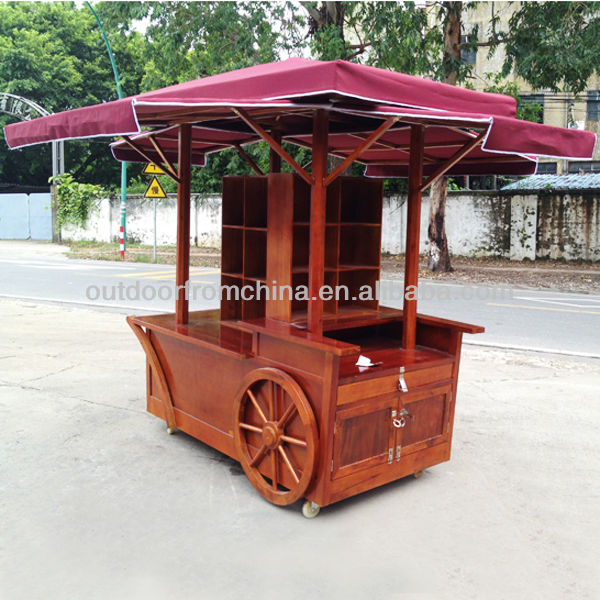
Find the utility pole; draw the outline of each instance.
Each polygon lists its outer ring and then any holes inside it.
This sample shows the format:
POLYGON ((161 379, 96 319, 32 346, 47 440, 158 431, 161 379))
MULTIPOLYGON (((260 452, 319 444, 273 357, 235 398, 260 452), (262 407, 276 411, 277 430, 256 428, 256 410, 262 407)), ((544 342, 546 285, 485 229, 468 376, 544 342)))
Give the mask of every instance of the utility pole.
MULTIPOLYGON (((127 166, 126 162, 122 162, 121 177, 121 214, 120 237, 120 250, 121 258, 124 258, 126 247, 126 197, 127 175, 127 166)), ((102 24, 97 14, 89 1, 85 1, 96 20, 99 27, 106 46, 112 67, 117 89, 119 99, 123 98, 123 94, 115 60, 110 44, 105 32, 102 24)))

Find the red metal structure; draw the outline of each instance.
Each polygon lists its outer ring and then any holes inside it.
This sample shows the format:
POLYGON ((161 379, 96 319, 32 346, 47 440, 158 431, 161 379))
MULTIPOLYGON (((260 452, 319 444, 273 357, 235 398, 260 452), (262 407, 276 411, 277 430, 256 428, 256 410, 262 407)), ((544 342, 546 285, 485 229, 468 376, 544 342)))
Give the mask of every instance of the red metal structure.
POLYGON ((319 508, 449 459, 450 455, 462 334, 483 332, 481 327, 418 314, 417 304, 421 193, 445 174, 533 174, 538 155, 589 159, 593 153, 595 135, 516 120, 516 101, 505 96, 480 93, 396 73, 340 61, 324 62, 293 59, 223 74, 92 107, 83 108, 4 128, 11 148, 51 140, 103 135, 121 138, 111 146, 117 160, 157 162, 178 184, 177 260, 176 283, 180 287, 174 314, 127 318, 147 354, 147 410, 164 419, 170 431, 180 429, 240 461, 253 486, 270 502, 285 505, 305 497, 304 515, 315 516, 319 508), (253 177, 224 177, 222 283, 236 289, 258 284, 308 288, 307 298, 284 297, 223 299, 220 310, 190 313, 183 288, 189 276, 191 166, 204 164, 206 154, 235 147, 257 174, 253 177), (373 288, 379 278, 382 188, 380 180, 340 176, 355 160, 367 164, 367 175, 409 177, 404 310, 381 307, 376 298, 361 299, 356 293, 365 286, 373 288), (264 175, 243 148, 261 140, 271 147, 270 173, 264 175), (312 149, 311 167, 300 167, 282 145, 283 141, 312 149), (350 297, 323 297, 324 285, 346 287, 350 297), (340 164, 328 173, 328 154, 341 158, 340 164), (281 173, 282 160, 290 166, 293 173, 281 173), (356 364, 365 355, 372 366, 356 364))

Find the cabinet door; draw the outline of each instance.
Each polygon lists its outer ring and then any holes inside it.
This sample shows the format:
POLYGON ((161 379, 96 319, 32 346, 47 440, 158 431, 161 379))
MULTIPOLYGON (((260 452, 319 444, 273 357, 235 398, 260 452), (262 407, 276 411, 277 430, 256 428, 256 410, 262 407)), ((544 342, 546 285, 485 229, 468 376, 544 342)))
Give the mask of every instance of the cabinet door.
POLYGON ((395 431, 392 421, 392 412, 398 409, 398 394, 389 394, 384 396, 375 397, 367 402, 361 402, 360 405, 337 411, 334 439, 334 456, 332 468, 334 478, 345 476, 356 471, 382 464, 386 464, 393 450, 395 431))
POLYGON ((401 445, 401 456, 447 441, 450 437, 449 424, 450 404, 452 400, 452 388, 450 383, 444 385, 432 387, 411 392, 400 394, 399 419, 396 423, 397 431, 396 443, 401 445))

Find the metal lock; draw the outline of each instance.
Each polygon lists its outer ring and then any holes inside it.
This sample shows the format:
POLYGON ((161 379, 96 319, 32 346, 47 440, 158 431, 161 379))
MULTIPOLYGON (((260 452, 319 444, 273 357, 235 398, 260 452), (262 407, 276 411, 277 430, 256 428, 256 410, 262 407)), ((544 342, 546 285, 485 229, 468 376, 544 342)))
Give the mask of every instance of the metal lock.
POLYGON ((402 415, 399 419, 398 417, 398 413, 396 410, 392 410, 391 414, 393 426, 397 428, 401 428, 405 426, 406 425, 406 421, 402 415))
POLYGON ((407 422, 406 417, 412 418, 409 412, 404 408, 402 408, 399 414, 399 418, 397 415, 397 411, 392 411, 392 420, 393 426, 397 428, 401 428, 405 427, 407 422))
POLYGON ((406 368, 402 366, 400 369, 398 383, 398 390, 404 393, 408 392, 408 387, 404 378, 405 369, 406 368))

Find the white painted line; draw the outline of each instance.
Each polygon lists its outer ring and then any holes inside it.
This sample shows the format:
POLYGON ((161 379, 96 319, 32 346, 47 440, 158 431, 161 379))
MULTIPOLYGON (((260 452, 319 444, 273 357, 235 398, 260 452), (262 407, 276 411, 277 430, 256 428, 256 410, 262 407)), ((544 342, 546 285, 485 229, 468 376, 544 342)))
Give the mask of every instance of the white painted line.
POLYGON ((512 344, 506 344, 491 342, 486 342, 465 340, 463 343, 469 345, 478 346, 511 350, 515 350, 532 352, 554 354, 589 358, 600 359, 600 353, 592 353, 571 351, 563 349, 534 347, 530 346, 524 346, 512 344))
POLYGON ((593 308, 597 307, 600 308, 600 297, 575 297, 571 299, 561 298, 556 298, 541 297, 541 298, 526 296, 528 297, 515 296, 515 299, 551 304, 576 308, 593 308))
POLYGON ((532 310, 543 311, 549 311, 562 312, 584 314, 600 315, 600 311, 581 310, 573 308, 572 309, 566 308, 560 308, 544 306, 535 306, 519 304, 512 304, 500 303, 488 302, 486 306, 491 306, 513 308, 532 310))
POLYGON ((90 307, 94 307, 118 309, 131 310, 135 311, 139 310, 147 312, 164 312, 169 309, 161 310, 161 307, 148 307, 131 305, 105 304, 82 300, 70 300, 30 296, 26 296, 6 294, 0 294, 0 298, 12 299, 38 302, 63 304, 78 305, 90 307))
POLYGON ((38 267, 53 268, 63 268, 67 270, 71 268, 88 268, 110 270, 116 270, 120 269, 125 270, 131 270, 135 268, 135 265, 124 265, 102 264, 97 264, 93 262, 71 262, 71 261, 62 263, 55 261, 47 262, 36 260, 10 259, 0 259, 0 263, 24 265, 29 267, 40 268, 38 267))

